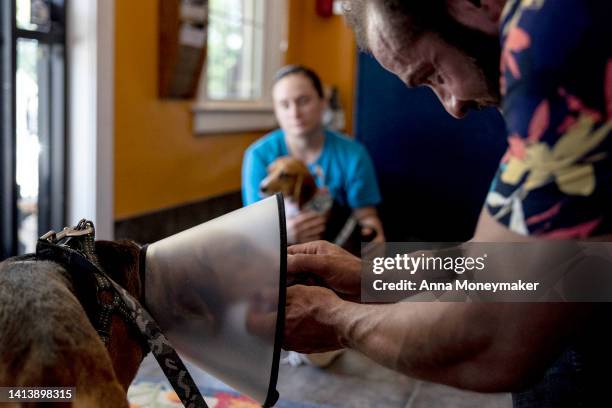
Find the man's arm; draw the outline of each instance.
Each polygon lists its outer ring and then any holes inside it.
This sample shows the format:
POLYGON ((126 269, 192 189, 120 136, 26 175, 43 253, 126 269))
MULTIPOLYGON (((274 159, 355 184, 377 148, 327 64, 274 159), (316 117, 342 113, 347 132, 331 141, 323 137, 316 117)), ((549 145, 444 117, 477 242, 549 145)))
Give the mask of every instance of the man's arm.
POLYGON ((550 304, 435 303, 407 302, 385 305, 365 305, 341 300, 327 288, 298 286, 288 288, 288 307, 284 347, 301 352, 315 352, 347 347, 355 349, 381 364, 410 376, 463 388, 484 392, 511 391, 522 387, 537 379, 563 348, 568 336, 572 333, 589 306, 566 303, 550 304))
POLYGON ((568 334, 576 322, 576 309, 568 304, 489 304, 443 303, 399 303, 391 305, 362 305, 344 302, 335 315, 340 338, 343 344, 358 350, 382 364, 405 374, 462 388, 486 392, 507 391, 518 389, 541 376, 544 370, 559 353, 568 334))
MULTIPOLYGON (((329 341, 316 333, 333 333, 336 348, 350 346, 383 365, 411 376, 477 391, 507 391, 519 388, 538 378, 563 348, 569 335, 577 330, 582 317, 588 314, 589 305, 570 303, 547 304, 543 303, 444 303, 406 302, 387 305, 365 305, 344 301, 327 289, 298 286, 288 288, 288 311, 285 338, 287 348, 305 352, 330 350, 329 341), (318 330, 304 329, 311 318, 318 330), (322 291, 330 292, 325 301, 320 303, 322 291), (292 305, 299 304, 298 298, 308 305, 292 309, 292 305), (300 337, 299 344, 294 341, 300 337)), ((358 296, 360 290, 358 261, 334 249, 332 245, 319 242, 306 246, 290 247, 289 272, 311 272, 321 277, 326 285, 345 297, 358 296)), ((483 208, 472 242, 524 242, 536 239, 514 233, 496 221, 483 208)))

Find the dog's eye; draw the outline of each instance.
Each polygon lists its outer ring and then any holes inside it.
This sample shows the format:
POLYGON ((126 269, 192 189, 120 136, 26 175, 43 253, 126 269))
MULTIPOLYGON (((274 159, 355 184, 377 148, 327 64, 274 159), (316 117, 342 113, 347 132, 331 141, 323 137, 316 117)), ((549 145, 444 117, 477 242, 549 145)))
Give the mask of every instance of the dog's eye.
POLYGON ((279 176, 280 179, 285 179, 289 177, 289 175, 283 171, 283 172, 280 173, 279 176))

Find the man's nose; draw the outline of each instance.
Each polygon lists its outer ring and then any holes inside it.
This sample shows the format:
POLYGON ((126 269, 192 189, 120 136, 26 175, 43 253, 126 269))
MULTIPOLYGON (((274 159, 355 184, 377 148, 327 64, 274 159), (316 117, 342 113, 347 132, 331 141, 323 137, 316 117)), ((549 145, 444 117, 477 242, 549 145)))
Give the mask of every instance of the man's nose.
POLYGON ((441 86, 433 86, 429 85, 436 95, 444 107, 447 112, 452 116, 458 119, 463 118, 468 112, 470 107, 473 103, 472 102, 459 99, 454 95, 443 87, 441 86))
POLYGON ((470 102, 468 101, 461 100, 457 98, 452 94, 448 94, 442 101, 445 108, 449 114, 458 119, 463 118, 467 114, 469 110, 470 102))

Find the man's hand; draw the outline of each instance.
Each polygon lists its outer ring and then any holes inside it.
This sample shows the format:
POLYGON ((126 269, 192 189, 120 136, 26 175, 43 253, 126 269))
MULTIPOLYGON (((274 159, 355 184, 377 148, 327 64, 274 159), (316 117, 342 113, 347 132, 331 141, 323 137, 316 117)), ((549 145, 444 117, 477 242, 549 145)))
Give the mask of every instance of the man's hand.
POLYGON ((287 219, 286 228, 287 226, 287 239, 290 244, 304 243, 321 239, 325 230, 327 218, 324 214, 320 214, 313 211, 302 211, 294 217, 287 219))
POLYGON ((287 293, 285 327, 283 348, 304 353, 324 352, 342 348, 341 341, 334 323, 335 310, 339 308, 343 302, 338 296, 328 289, 315 286, 296 285, 287 288, 287 293))
POLYGON ((288 276, 290 281, 301 278, 307 278, 309 274, 317 276, 324 285, 333 290, 341 296, 350 300, 359 300, 361 290, 361 267, 362 263, 360 259, 341 248, 326 241, 316 241, 288 247, 288 276))

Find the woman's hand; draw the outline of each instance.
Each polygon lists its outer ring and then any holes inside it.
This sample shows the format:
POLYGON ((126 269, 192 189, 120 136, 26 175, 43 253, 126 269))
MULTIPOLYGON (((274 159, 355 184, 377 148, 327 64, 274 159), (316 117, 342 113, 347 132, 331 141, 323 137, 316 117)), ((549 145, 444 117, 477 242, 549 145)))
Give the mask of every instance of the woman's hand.
POLYGON ((287 231, 287 239, 289 244, 298 244, 317 240, 321 239, 325 230, 327 219, 325 215, 317 213, 313 211, 302 211, 295 216, 287 219, 286 223, 287 231))

